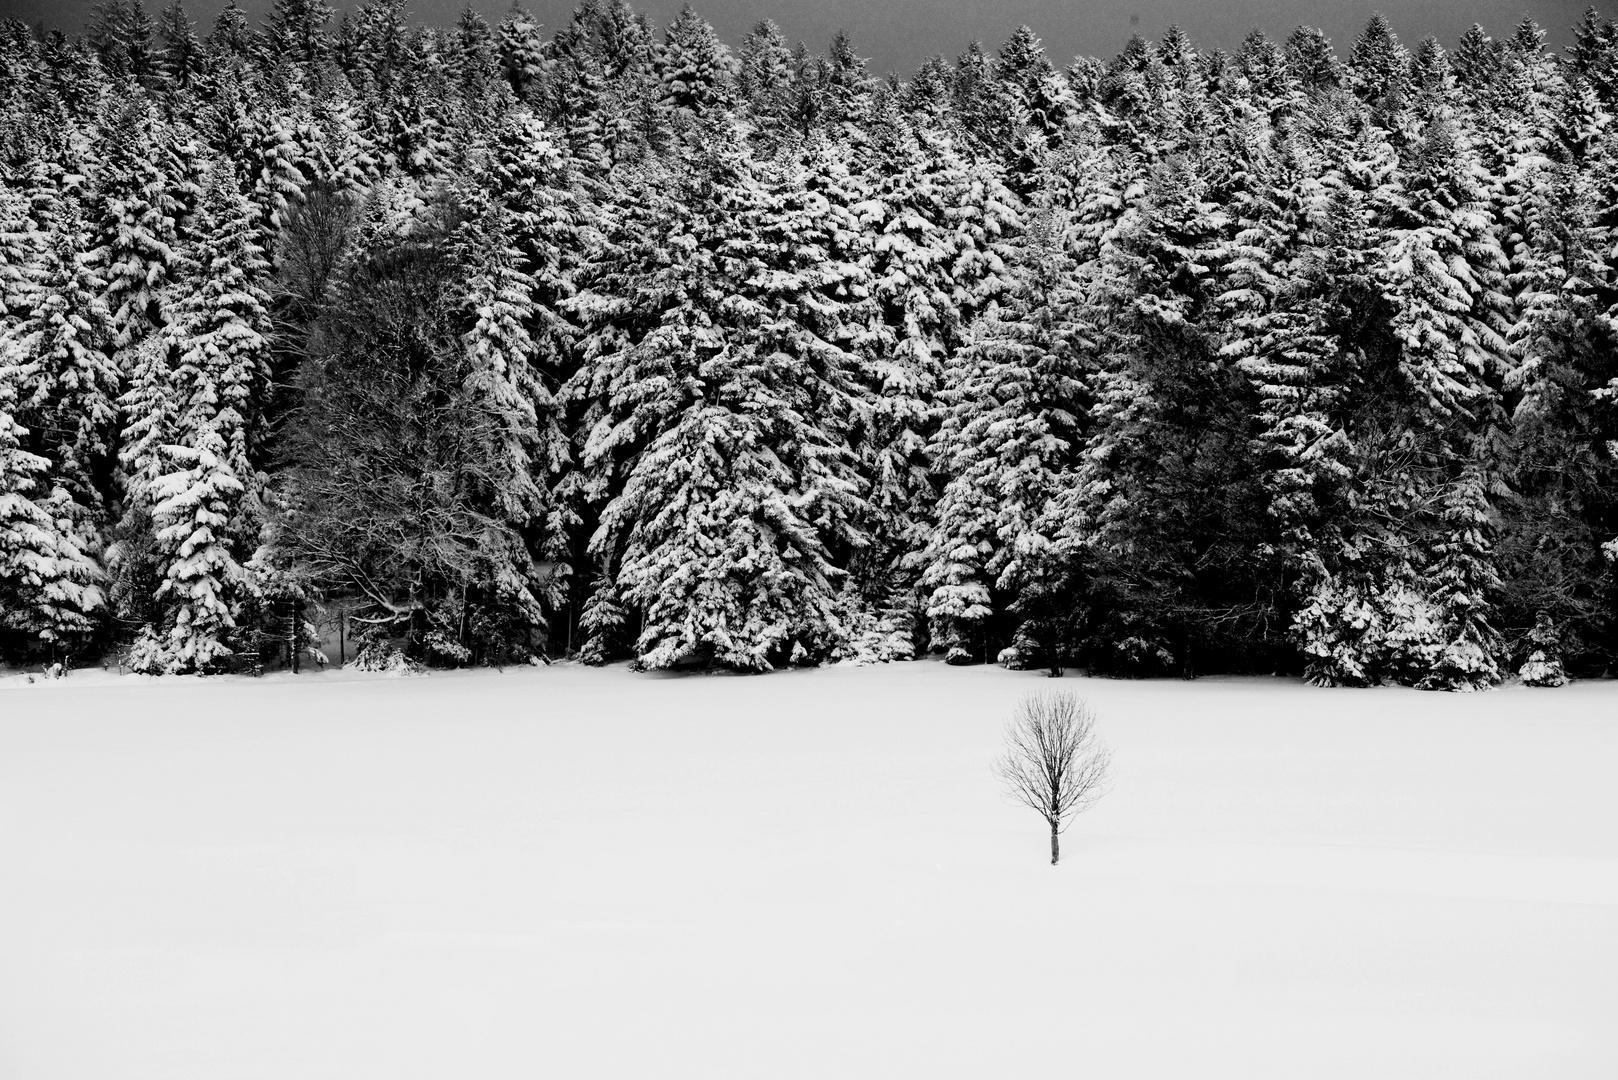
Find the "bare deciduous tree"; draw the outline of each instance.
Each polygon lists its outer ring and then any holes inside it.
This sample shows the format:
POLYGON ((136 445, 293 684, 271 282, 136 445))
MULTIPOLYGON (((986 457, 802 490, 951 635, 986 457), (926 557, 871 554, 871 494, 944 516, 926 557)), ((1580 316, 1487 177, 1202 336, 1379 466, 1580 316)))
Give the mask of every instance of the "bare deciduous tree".
POLYGON ((1092 805, 1106 791, 1111 769, 1111 752, 1094 731, 1096 718, 1086 703, 1069 692, 1032 694, 1024 698, 1006 734, 1006 751, 996 764, 996 774, 1004 781, 1008 796, 1040 813, 1051 828, 1051 863, 1056 864, 1059 858, 1059 836, 1074 815, 1092 805))

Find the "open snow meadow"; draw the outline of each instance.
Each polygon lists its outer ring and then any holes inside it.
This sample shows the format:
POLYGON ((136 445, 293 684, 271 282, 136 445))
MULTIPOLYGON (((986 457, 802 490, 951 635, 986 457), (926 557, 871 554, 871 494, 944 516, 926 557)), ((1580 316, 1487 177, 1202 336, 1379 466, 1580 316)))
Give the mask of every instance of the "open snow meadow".
POLYGON ((57 684, 0 680, 0 1068, 5 1080, 872 1077, 1343 1078, 1611 1080, 1618 1063, 1618 682, 1447 696, 1397 688, 1324 691, 1277 679, 1061 682, 1093 703, 1115 758, 1114 789, 1066 833, 1061 865, 1050 866, 1043 822, 1004 800, 990 768, 1018 697, 1054 686, 1038 674, 922 663, 741 677, 644 675, 571 666, 393 679, 352 674, 161 680, 79 673, 57 684))

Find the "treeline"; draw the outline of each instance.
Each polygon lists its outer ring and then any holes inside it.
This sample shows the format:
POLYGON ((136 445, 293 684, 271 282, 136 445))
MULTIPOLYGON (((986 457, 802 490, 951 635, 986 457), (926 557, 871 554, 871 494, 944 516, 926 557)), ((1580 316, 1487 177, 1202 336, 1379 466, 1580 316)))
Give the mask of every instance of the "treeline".
POLYGON ((1431 38, 1407 49, 1377 16, 1340 61, 1319 31, 1249 35, 1234 53, 1197 49, 1179 30, 1059 69, 1025 27, 998 48, 930 60, 907 81, 874 77, 843 34, 816 54, 762 22, 732 53, 689 7, 660 33, 621 0, 589 1, 552 33, 516 7, 494 27, 469 10, 452 29, 412 26, 399 0, 376 0, 337 20, 321 0, 280 0, 260 28, 232 6, 201 36, 176 1, 153 18, 134 0, 108 0, 85 40, 0 24, 0 660, 120 656, 143 672, 221 671, 276 648, 307 648, 319 612, 344 612, 367 656, 453 666, 555 656, 740 667, 946 655, 1128 674, 1298 670, 1320 684, 1408 683, 1451 690, 1603 672, 1613 660, 1618 599, 1618 28, 1590 11, 1560 56, 1531 21, 1499 40, 1474 27, 1448 52, 1431 38))

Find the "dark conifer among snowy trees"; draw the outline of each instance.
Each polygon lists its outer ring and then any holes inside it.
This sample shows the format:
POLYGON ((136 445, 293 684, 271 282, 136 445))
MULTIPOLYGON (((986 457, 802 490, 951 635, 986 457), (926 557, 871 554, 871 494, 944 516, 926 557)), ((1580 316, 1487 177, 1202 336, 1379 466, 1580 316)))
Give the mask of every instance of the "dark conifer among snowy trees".
POLYGON ((415 26, 399 0, 371 0, 340 18, 320 0, 278 0, 261 27, 234 5, 199 30, 177 0, 152 15, 136 0, 108 0, 83 41, 0 26, 0 662, 117 657, 143 672, 213 672, 301 651, 321 608, 346 611, 370 655, 448 666, 552 657, 743 668, 937 655, 1120 674, 1293 671, 1321 684, 1481 689, 1513 676, 1543 687, 1606 671, 1618 656, 1618 129, 1618 28, 1592 10, 1559 56, 1533 23, 1408 44, 1378 15, 1339 57, 1319 30, 1250 34, 1232 55, 1202 51, 1179 29, 1061 69, 1030 29, 926 63, 907 81, 877 79, 844 33, 819 54, 763 21, 732 51, 690 6, 661 31, 621 0, 586 0, 554 34, 518 5, 493 26, 469 10, 452 28, 415 26))

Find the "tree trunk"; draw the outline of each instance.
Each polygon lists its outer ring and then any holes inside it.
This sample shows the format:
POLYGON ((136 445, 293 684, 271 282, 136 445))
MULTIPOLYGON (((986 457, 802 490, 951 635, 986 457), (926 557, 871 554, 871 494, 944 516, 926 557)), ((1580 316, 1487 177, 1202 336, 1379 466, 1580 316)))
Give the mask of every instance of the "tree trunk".
POLYGON ((1059 857, 1059 833, 1053 825, 1051 833, 1051 865, 1057 865, 1059 857))

